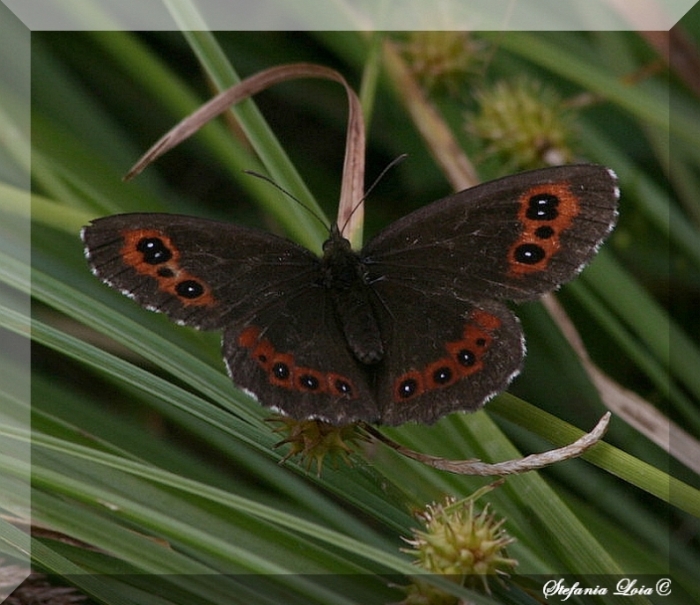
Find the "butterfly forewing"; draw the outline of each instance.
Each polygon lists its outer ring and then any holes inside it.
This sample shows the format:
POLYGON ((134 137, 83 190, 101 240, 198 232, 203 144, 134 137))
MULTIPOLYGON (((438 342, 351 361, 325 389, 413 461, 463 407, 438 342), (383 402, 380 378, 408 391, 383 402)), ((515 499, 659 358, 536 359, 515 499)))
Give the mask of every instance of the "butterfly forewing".
POLYGON ((233 321, 244 319, 262 307, 298 288, 300 284, 310 285, 319 259, 307 249, 268 233, 221 222, 169 214, 136 213, 113 216, 95 220, 82 231, 88 259, 94 273, 107 283, 151 310, 165 313, 178 322, 203 329, 221 329, 233 321))
POLYGON ((463 191, 433 203, 398 220, 374 237, 363 250, 363 257, 377 276, 413 282, 416 288, 449 292, 475 300, 489 298, 519 301, 533 299, 573 278, 592 257, 616 220, 618 190, 614 174, 603 166, 579 165, 544 169, 510 176, 463 191))

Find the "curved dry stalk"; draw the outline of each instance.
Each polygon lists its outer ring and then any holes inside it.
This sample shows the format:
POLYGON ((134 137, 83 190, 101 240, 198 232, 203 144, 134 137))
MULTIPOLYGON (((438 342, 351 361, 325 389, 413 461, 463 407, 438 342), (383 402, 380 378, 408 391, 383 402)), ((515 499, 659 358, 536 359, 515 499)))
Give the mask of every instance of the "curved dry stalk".
POLYGON ((135 164, 125 176, 125 181, 133 178, 159 157, 189 137, 211 120, 224 112, 231 106, 278 83, 303 78, 315 78, 326 79, 337 82, 344 86, 347 95, 349 108, 344 166, 337 222, 344 235, 352 240, 352 235, 357 233, 363 222, 363 204, 365 157, 365 126, 359 98, 340 73, 332 69, 319 65, 304 63, 296 63, 269 68, 245 79, 239 83, 221 92, 180 122, 156 142, 135 164))
POLYGON ((545 467, 555 463, 579 457, 600 441, 606 432, 611 416, 608 411, 599 421, 592 431, 585 434, 576 441, 563 447, 536 454, 529 455, 525 457, 497 463, 486 463, 478 459, 452 460, 417 452, 399 444, 383 434, 375 428, 369 425, 363 425, 364 430, 374 438, 395 450, 402 455, 437 469, 464 475, 493 476, 519 474, 545 467))

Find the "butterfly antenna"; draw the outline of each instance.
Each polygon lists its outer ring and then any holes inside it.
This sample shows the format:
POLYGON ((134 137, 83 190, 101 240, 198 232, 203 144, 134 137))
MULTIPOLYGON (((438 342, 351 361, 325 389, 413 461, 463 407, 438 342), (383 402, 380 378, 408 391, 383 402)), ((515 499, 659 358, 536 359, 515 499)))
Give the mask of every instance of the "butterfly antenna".
POLYGON ((353 207, 346 220, 341 231, 342 232, 352 216, 355 212, 366 200, 386 174, 390 170, 408 157, 408 154, 401 154, 390 162, 375 179, 363 196, 353 207))
POLYGON ((258 178, 266 182, 271 185, 294 201, 306 210, 324 226, 324 228, 330 231, 330 229, 324 219, 316 212, 311 208, 305 204, 290 192, 285 189, 269 177, 263 174, 250 170, 243 170, 244 173, 258 178))

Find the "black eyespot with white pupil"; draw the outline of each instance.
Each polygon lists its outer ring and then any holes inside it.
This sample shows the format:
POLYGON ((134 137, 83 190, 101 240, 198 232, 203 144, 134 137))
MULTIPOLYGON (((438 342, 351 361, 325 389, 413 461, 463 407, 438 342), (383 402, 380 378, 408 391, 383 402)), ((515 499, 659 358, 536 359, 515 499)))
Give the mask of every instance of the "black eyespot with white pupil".
POLYGON ((319 380, 315 376, 308 374, 304 374, 299 377, 299 382, 302 388, 308 389, 313 391, 318 389, 320 385, 319 380))
POLYGON ((418 384, 416 380, 412 378, 408 378, 400 383, 398 391, 401 398, 408 399, 416 393, 418 388, 418 384))
POLYGON ((517 247, 514 252, 515 260, 519 263, 530 265, 536 264, 542 261, 546 256, 546 252, 541 246, 531 243, 526 243, 517 247))
POLYGON ((276 379, 281 380, 285 380, 289 378, 290 374, 290 369, 288 365, 282 362, 278 362, 273 365, 272 372, 276 379))
POLYGON ((144 237, 138 242, 136 247, 138 251, 142 253, 143 259, 144 262, 151 265, 156 265, 165 263, 172 259, 173 253, 164 243, 161 239, 153 237, 144 237))
POLYGON ((335 379, 334 386, 337 392, 341 393, 345 395, 352 395, 352 388, 350 384, 346 381, 341 379, 335 379))
POLYGON ((531 196, 528 202, 528 208, 526 212, 526 216, 529 220, 542 221, 554 221, 559 215, 558 209, 559 200, 555 195, 543 193, 531 196))
POLYGON ((205 290, 201 283, 194 280, 185 280, 175 285, 175 290, 180 297, 188 299, 194 299, 204 295, 205 290))
POLYGON ((474 365, 476 361, 476 355, 470 350, 465 348, 460 350, 457 356, 457 360, 459 364, 465 367, 469 367, 474 365))
POLYGON ((453 374, 452 370, 448 366, 438 368, 433 371, 432 377, 433 381, 437 384, 447 384, 452 380, 453 374))

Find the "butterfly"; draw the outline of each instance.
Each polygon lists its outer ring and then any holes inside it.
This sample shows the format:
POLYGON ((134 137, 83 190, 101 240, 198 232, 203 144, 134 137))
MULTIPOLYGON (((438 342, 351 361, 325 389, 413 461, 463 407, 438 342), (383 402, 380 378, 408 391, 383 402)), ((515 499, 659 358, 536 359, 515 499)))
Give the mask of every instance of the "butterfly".
POLYGON ((358 251, 333 226, 319 256, 297 244, 264 231, 206 219, 163 213, 122 214, 96 219, 81 232, 92 273, 148 309, 161 312, 181 324, 205 330, 223 330, 223 356, 232 381, 269 408, 297 419, 318 419, 338 426, 359 421, 395 425, 409 422, 432 423, 449 412, 474 411, 505 388, 520 371, 525 353, 524 337, 518 319, 505 303, 533 300, 572 278, 589 262, 616 222, 619 191, 615 174, 603 166, 581 164, 548 168, 508 176, 456 193, 413 212, 387 226, 358 251))

